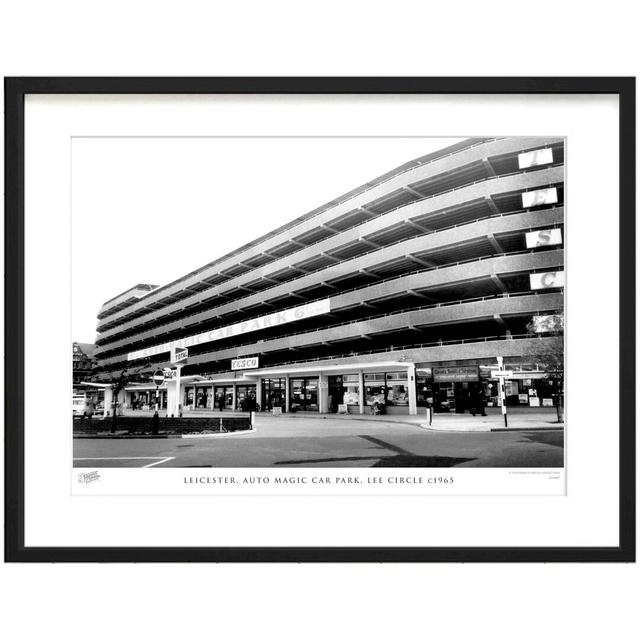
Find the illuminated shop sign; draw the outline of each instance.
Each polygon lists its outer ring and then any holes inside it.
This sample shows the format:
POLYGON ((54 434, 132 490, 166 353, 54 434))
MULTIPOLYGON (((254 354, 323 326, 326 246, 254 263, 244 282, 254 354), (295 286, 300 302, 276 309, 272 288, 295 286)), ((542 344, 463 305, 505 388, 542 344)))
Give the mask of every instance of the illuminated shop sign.
POLYGON ((522 207, 527 208, 539 206, 547 204, 554 204, 558 202, 557 188, 553 187, 554 188, 548 188, 525 192, 521 193, 522 199, 522 207))
POLYGON ((549 164, 553 162, 553 153, 551 148, 541 149, 523 153, 518 155, 518 165, 520 169, 549 164))
POLYGON ((530 232, 526 233, 526 247, 529 248, 558 245, 562 244, 562 234, 561 229, 556 228, 552 229, 548 229, 530 232))
POLYGON ((235 359, 231 361, 231 370, 239 370, 254 369, 259 368, 259 357, 249 357, 245 358, 235 359))
POLYGON ((542 289, 564 287, 565 285, 565 271, 557 271, 555 272, 550 272, 530 274, 530 286, 531 290, 537 290, 542 289))
POLYGON ((463 366, 441 367, 433 367, 433 382, 458 382, 479 381, 479 368, 476 364, 475 366, 463 366))
POLYGON ((209 331, 181 339, 128 353, 127 359, 132 360, 149 357, 168 352, 177 347, 190 347, 227 338, 239 336, 252 332, 284 324, 327 313, 331 310, 329 298, 287 309, 209 331))

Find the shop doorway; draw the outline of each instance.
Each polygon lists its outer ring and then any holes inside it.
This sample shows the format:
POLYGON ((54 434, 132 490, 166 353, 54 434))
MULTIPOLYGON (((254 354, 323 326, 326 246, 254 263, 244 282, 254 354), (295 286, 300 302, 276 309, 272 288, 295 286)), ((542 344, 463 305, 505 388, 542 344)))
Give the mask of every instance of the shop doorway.
POLYGON ((286 382, 285 378, 263 378, 261 383, 262 385, 262 410, 266 411, 270 411, 275 407, 279 407, 284 409, 285 405, 286 389, 286 382))
POLYGON ((204 410, 211 410, 211 387, 196 387, 195 398, 195 409, 204 410))
POLYGON ((434 412, 474 413, 472 412, 484 413, 484 397, 483 386, 481 382, 446 382, 446 383, 433 383, 434 412))
POLYGON ((291 411, 302 411, 319 412, 318 399, 318 384, 319 380, 316 376, 312 378, 294 378, 290 380, 291 389, 290 408, 291 411))
POLYGON ((338 413, 341 405, 346 406, 347 412, 351 412, 355 413, 359 412, 360 393, 359 392, 359 374, 345 374, 345 375, 328 376, 328 390, 329 402, 328 407, 330 413, 338 413))
POLYGON ((256 385, 237 385, 236 390, 236 409, 242 411, 252 411, 256 410, 256 385))
POLYGON ((215 388, 214 394, 215 410, 233 410, 234 402, 234 397, 233 386, 220 386, 215 388))

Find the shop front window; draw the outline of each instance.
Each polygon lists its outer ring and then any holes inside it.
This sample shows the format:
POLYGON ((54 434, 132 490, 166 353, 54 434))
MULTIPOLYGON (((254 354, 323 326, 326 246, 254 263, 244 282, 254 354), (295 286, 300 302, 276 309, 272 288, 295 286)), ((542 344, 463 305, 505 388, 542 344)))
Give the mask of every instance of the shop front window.
POLYGON ((196 408, 200 409, 204 409, 208 408, 209 404, 209 388, 205 387, 198 387, 196 390, 196 408))
POLYGON ((136 410, 149 410, 149 395, 147 391, 142 391, 140 392, 134 392, 132 395, 131 405, 132 409, 136 410))
POLYGON ((408 406, 409 402, 409 392, 407 372, 388 372, 386 373, 370 373, 364 375, 365 389, 365 402, 369 407, 375 403, 388 406, 408 406))
POLYGON ((407 406, 409 403, 409 392, 407 382, 407 372, 394 372, 386 374, 386 404, 394 406, 407 406))
POLYGON ((194 387, 187 387, 185 388, 184 399, 184 406, 187 407, 193 407, 194 405, 194 387))
POLYGON ((359 376, 356 374, 343 375, 343 384, 344 388, 343 399, 343 404, 350 405, 359 405, 359 376))
POLYGON ((139 392, 137 398, 137 408, 143 410, 149 410, 150 404, 149 393, 146 391, 142 392, 139 392))
POLYGON ((385 374, 383 373, 371 373, 367 374, 364 374, 365 390, 365 401, 366 405, 371 406, 375 403, 383 405, 385 404, 386 395, 385 374))

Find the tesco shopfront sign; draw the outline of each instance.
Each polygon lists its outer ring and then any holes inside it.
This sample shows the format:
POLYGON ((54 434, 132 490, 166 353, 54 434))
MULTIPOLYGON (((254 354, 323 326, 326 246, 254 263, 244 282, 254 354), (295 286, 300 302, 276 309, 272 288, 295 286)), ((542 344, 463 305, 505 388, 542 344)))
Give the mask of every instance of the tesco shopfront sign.
POLYGON ((239 370, 254 369, 259 368, 259 357, 251 357, 247 358, 243 358, 237 359, 231 361, 231 370, 239 370))

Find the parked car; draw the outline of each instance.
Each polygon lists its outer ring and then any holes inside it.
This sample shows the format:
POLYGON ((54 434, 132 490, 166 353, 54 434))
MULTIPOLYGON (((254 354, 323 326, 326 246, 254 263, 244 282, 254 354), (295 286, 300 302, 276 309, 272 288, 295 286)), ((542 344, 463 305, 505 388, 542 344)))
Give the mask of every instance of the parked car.
POLYGON ((86 400, 84 395, 74 395, 72 401, 72 410, 74 416, 83 416, 85 412, 86 400))
POLYGON ((96 414, 102 414, 104 411, 104 405, 102 401, 94 405, 94 399, 91 397, 87 398, 84 394, 74 394, 72 398, 72 412, 73 416, 80 416, 91 417, 96 414))

